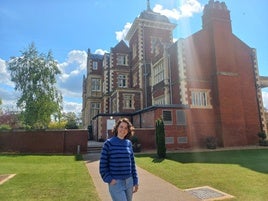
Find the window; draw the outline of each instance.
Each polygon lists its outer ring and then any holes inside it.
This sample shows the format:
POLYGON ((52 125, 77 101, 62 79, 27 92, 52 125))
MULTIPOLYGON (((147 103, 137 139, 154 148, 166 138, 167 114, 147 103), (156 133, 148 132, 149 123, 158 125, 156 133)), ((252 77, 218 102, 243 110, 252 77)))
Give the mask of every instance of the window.
POLYGON ((93 70, 97 70, 98 68, 98 62, 97 61, 93 61, 93 70))
POLYGON ((162 61, 156 65, 153 69, 154 81, 154 85, 164 80, 164 66, 162 61))
POLYGON ((123 97, 123 108, 126 109, 133 109, 134 107, 134 96, 131 94, 124 94, 123 97))
POLYGON ((91 82, 92 86, 92 91, 100 91, 101 89, 101 80, 96 78, 92 78, 92 84, 91 82))
POLYGON ((133 54, 133 58, 135 58, 137 55, 137 43, 134 43, 132 49, 133 54))
POLYGON ((157 55, 160 53, 160 47, 158 46, 156 46, 154 50, 154 54, 157 55))
POLYGON ((182 137, 178 137, 177 140, 178 144, 183 144, 188 143, 188 137, 186 136, 180 136, 182 137))
POLYGON ((157 41, 161 41, 161 39, 156 37, 151 37, 151 53, 153 54, 155 51, 155 49, 157 41))
POLYGON ((162 110, 163 119, 164 123, 168 124, 172 124, 172 111, 170 111, 164 110, 163 112, 162 110))
POLYGON ((98 113, 99 115, 100 109, 100 103, 94 102, 92 102, 91 105, 91 117, 93 117, 97 115, 98 113))
POLYGON ((165 105, 165 97, 161 96, 163 97, 157 98, 154 100, 154 105, 165 105))
POLYGON ((192 89, 191 92, 191 107, 207 108, 211 108, 211 106, 209 96, 209 90, 204 90, 192 89))
POLYGON ((126 82, 127 84, 126 75, 118 75, 118 87, 127 87, 127 85, 126 82))
POLYGON ((186 118, 185 111, 181 110, 176 110, 176 121, 177 125, 186 125, 186 118))
POLYGON ((127 55, 119 54, 117 57, 117 64, 120 65, 127 65, 127 55))

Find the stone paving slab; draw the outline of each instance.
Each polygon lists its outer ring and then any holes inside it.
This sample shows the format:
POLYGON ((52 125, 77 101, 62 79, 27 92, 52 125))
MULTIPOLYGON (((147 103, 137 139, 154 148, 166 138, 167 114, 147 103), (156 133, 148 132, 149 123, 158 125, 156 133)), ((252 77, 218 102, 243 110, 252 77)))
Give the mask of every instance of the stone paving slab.
POLYGON ((4 175, 0 175, 0 185, 4 183, 15 176, 17 174, 8 174, 4 175))
MULTIPOLYGON (((133 201, 199 201, 202 199, 199 199, 189 193, 184 191, 156 176, 143 169, 137 167, 138 174, 139 178, 139 191, 133 195, 133 201)), ((100 154, 88 154, 84 155, 84 160, 86 161, 86 165, 95 185, 100 198, 103 201, 111 201, 110 194, 109 196, 108 188, 107 184, 103 182, 99 174, 99 160, 100 154)))
POLYGON ((213 188, 209 186, 203 186, 201 187, 193 188, 184 190, 187 192, 188 192, 198 198, 202 200, 203 201, 212 201, 228 199, 235 197, 231 195, 218 190, 213 188))

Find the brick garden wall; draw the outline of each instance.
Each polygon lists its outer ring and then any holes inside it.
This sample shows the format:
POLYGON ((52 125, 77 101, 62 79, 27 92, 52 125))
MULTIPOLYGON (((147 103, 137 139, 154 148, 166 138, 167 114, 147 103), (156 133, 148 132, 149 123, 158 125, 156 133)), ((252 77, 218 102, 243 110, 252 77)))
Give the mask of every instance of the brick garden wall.
POLYGON ((86 130, 66 130, 48 131, 42 130, 40 131, 20 131, 4 132, 0 132, 0 152, 8 152, 31 153, 52 153, 75 154, 77 153, 78 145, 80 145, 80 153, 87 153, 88 131, 86 130))

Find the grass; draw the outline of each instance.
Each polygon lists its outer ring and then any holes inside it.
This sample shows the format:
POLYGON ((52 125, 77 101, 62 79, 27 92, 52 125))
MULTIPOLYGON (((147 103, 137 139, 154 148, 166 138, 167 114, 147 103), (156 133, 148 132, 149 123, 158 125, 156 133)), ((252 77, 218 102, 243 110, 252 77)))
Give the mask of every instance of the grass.
POLYGON ((205 186, 209 186, 234 196, 236 197, 228 200, 232 201, 263 201, 268 200, 268 189, 267 185, 268 177, 268 149, 258 149, 254 150, 240 150, 220 151, 189 153, 168 153, 166 159, 158 159, 155 154, 136 154, 136 161, 137 165, 173 184, 179 188, 184 189, 205 186))
POLYGON ((57 200, 72 201, 100 201, 96 192, 96 190, 92 180, 84 163, 80 158, 82 157, 57 155, 22 155, 0 154, 0 175, 5 174, 15 174, 17 175, 0 186, 0 200, 10 201, 14 201, 18 200, 23 201, 34 201, 38 200, 49 201, 57 200))
MULTIPOLYGON (((268 176, 268 149, 257 149, 255 150, 241 150, 219 151, 188 153, 168 153, 166 159, 158 159, 155 154, 136 154, 136 161, 137 165, 168 181, 181 189, 191 188, 205 186, 210 186, 224 192, 236 196, 231 201, 263 201, 268 200, 268 190, 267 186, 268 176)), ((0 200, 11 201, 31 201, 40 200, 47 201, 60 200, 69 201, 100 201, 97 194, 91 178, 84 163, 80 157, 56 155, 22 155, 0 154, 0 175, 5 174, 16 174, 15 177, 0 186, 0 200)))

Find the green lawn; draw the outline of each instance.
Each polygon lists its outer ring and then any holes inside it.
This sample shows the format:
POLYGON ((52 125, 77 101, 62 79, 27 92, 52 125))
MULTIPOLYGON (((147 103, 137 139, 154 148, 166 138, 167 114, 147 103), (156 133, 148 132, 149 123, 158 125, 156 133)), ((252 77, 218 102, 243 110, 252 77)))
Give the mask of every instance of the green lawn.
POLYGON ((164 160, 157 159, 156 154, 136 154, 136 161, 137 165, 173 184, 179 188, 184 189, 205 186, 209 186, 234 196, 236 198, 228 200, 245 201, 268 201, 268 149, 259 149, 255 150, 243 150, 221 151, 216 151, 192 153, 168 153, 166 159, 164 160))
MULTIPOLYGON (((165 160, 157 159, 155 154, 136 154, 136 161, 139 166, 166 180, 182 189, 204 186, 210 186, 224 192, 236 197, 230 200, 243 201, 264 201, 268 200, 268 149, 259 149, 255 150, 212 151, 208 152, 188 153, 168 153, 165 160)), ((16 176, 4 184, 0 185, 0 200, 11 201, 30 201, 43 200, 51 201, 55 200, 74 201, 99 201, 95 188, 84 162, 74 156, 50 155, 18 155, 0 154, 0 175, 5 174, 16 174, 16 176)))
POLYGON ((79 157, 74 156, 52 155, 16 155, 0 154, 0 175, 5 174, 15 174, 17 175, 0 186, 0 200, 7 201, 34 201, 38 200, 49 201, 69 201, 100 201, 96 192, 96 190, 85 164, 79 157))

